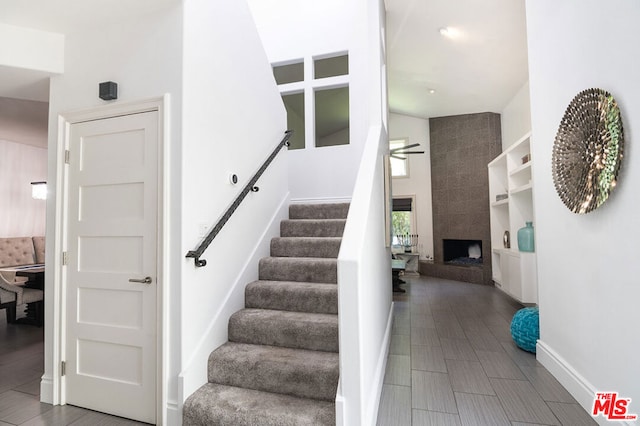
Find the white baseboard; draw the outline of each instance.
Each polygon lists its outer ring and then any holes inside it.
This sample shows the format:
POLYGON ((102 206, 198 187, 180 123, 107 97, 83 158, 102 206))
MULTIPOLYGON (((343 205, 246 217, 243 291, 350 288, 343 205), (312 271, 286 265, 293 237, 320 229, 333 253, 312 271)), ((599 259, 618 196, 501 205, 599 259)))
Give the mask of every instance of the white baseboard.
POLYGON ((182 417, 180 409, 178 403, 174 401, 168 401, 166 409, 166 416, 164 424, 167 425, 182 425, 182 417))
POLYGON ((382 393, 382 390, 388 357, 393 323, 394 302, 392 302, 389 311, 386 330, 378 358, 373 385, 368 400, 370 403, 366 413, 365 414, 367 419, 364 424, 367 424, 373 426, 377 424, 377 416, 382 393))
POLYGON ((40 402, 51 404, 53 404, 54 389, 53 386, 53 379, 50 377, 42 376, 40 384, 40 402))
POLYGON ((345 426, 344 409, 344 398, 342 394, 340 382, 339 380, 338 388, 335 400, 335 408, 336 422, 336 426, 345 426))
MULTIPOLYGON (((561 356, 542 340, 538 340, 536 347, 536 358, 567 390, 585 410, 589 416, 591 414, 595 395, 598 390, 585 378, 578 372, 561 356)), ((606 419, 603 416, 593 417, 599 425, 611 425, 611 422, 606 419)), ((616 425, 626 425, 631 426, 631 423, 623 421, 616 421, 616 425)))
POLYGON ((301 198, 291 199, 291 204, 312 204, 333 203, 351 203, 351 197, 341 197, 333 198, 327 197, 325 198, 301 198))

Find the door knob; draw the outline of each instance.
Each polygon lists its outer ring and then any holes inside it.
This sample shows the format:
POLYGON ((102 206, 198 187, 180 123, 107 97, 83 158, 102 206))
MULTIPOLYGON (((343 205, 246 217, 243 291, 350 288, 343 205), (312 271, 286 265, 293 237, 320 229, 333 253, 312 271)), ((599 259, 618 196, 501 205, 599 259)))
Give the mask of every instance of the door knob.
POLYGON ((149 284, 152 282, 152 278, 148 276, 143 279, 139 279, 131 278, 127 281, 131 282, 140 283, 149 284))

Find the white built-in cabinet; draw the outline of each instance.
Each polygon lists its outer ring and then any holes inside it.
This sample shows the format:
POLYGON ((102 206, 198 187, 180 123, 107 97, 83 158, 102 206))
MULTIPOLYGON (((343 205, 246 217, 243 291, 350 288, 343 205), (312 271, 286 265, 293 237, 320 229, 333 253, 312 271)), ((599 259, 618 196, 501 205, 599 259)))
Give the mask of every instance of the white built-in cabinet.
POLYGON ((523 227, 527 221, 533 222, 534 226, 531 169, 531 134, 527 133, 488 164, 490 204, 490 219, 492 251, 491 256, 493 280, 498 288, 522 303, 537 304, 537 288, 536 253, 521 252, 518 250, 517 235, 518 230, 523 227), (510 233, 510 247, 505 247, 504 240, 505 230, 510 233), (499 195, 508 195, 503 199, 499 199, 499 195), (522 159, 529 158, 528 162, 522 159))

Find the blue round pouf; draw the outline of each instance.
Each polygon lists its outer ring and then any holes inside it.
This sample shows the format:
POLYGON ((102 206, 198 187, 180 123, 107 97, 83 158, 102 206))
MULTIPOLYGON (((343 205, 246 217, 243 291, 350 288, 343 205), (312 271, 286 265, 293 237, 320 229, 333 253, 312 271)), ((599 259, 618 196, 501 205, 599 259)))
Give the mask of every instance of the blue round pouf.
POLYGON ((539 311, 538 307, 526 307, 516 312, 512 319, 510 328, 512 337, 518 347, 529 352, 536 353, 536 343, 539 338, 539 311))

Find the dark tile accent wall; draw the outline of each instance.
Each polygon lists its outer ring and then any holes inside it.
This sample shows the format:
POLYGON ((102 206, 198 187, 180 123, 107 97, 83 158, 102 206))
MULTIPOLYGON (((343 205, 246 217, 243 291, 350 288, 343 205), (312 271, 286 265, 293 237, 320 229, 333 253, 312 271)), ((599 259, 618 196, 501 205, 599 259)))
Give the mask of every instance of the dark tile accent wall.
MULTIPOLYGON (((495 113, 480 113, 430 119, 430 134, 434 253, 434 263, 437 267, 438 276, 445 277, 448 265, 439 266, 443 261, 442 239, 482 240, 482 254, 483 258, 482 273, 462 274, 466 277, 475 277, 472 282, 491 284, 491 253, 489 211, 489 198, 487 164, 501 153, 501 128, 500 115, 495 113)), ((459 271, 451 269, 453 275, 460 279, 461 275, 459 271)))

